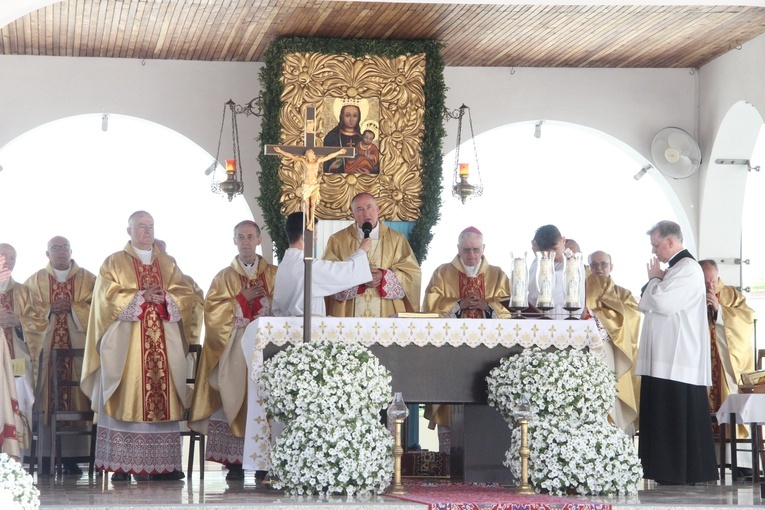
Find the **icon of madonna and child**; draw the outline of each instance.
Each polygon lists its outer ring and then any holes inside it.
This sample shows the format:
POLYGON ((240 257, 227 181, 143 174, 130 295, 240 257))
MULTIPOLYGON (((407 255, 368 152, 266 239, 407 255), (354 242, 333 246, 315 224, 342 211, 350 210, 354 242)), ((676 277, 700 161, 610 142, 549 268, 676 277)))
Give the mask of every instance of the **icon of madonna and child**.
POLYGON ((379 100, 363 98, 324 98, 325 113, 324 126, 335 126, 328 131, 323 140, 323 146, 330 147, 356 148, 356 154, 355 158, 345 158, 340 157, 324 162, 324 173, 355 174, 379 174, 380 151, 378 146, 379 142, 379 100))

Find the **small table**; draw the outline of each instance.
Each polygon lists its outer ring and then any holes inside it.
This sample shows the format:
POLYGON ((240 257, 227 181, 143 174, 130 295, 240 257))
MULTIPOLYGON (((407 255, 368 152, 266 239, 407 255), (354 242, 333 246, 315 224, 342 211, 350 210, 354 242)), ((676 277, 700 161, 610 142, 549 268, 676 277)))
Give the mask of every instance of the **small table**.
POLYGON ((731 432, 730 450, 731 456, 731 471, 735 481, 737 469, 737 449, 736 445, 737 439, 736 424, 751 424, 753 480, 757 484, 760 480, 759 472, 760 464, 758 455, 760 442, 759 433, 759 424, 765 424, 765 393, 749 393, 747 394, 732 394, 727 397, 716 414, 720 430, 720 465, 721 483, 724 479, 725 459, 725 442, 726 424, 730 424, 731 432))

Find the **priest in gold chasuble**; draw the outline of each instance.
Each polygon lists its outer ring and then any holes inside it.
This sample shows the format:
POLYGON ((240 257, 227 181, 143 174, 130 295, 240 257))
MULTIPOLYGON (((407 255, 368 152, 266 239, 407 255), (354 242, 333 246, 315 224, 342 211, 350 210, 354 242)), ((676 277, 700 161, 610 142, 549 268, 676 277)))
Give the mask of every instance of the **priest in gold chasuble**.
MULTIPOLYGON (((0 453, 4 453, 17 460, 21 461, 21 449, 25 440, 28 436, 28 432, 20 411, 15 385, 13 368, 11 355, 6 341, 0 341, 0 453)), ((6 259, 2 252, 3 248, 0 244, 0 285, 6 285, 10 277, 12 268, 6 267, 6 259)))
MULTIPOLYGON (((189 426, 194 430, 207 436, 206 459, 224 464, 230 469, 226 479, 243 479, 242 467, 247 409, 247 364, 242 350, 241 339, 248 324, 260 316, 270 315, 276 271, 276 266, 269 264, 255 252, 261 241, 260 227, 254 222, 248 220, 237 225, 234 231, 234 238, 239 254, 228 267, 219 272, 213 280, 205 302, 205 339, 189 419, 189 426)), ((264 431, 263 435, 270 438, 270 434, 264 431)))
MULTIPOLYGON (((710 333, 710 343, 712 374, 712 385, 709 389, 710 411, 716 413, 729 394, 739 393, 738 386, 742 372, 754 371, 754 310, 748 306, 742 293, 730 286, 725 285, 720 277, 716 261, 709 259, 699 262, 704 273, 707 295, 707 311, 710 333)), ((740 425, 738 431, 738 437, 749 437, 745 426, 740 425)))
POLYGON ((613 406, 609 413, 609 419, 629 435, 634 435, 638 425, 639 399, 639 380, 634 374, 634 363, 636 359, 641 318, 641 314, 637 307, 637 302, 630 291, 615 284, 610 274, 613 267, 610 255, 602 251, 596 251, 589 256, 588 261, 592 273, 586 278, 586 307, 597 323, 599 331, 605 340, 607 363, 616 373, 617 396, 613 406))
MULTIPOLYGON (((37 364, 47 323, 45 316, 40 304, 36 301, 26 285, 16 282, 10 276, 0 284, 0 339, 6 343, 9 355, 15 366, 16 375, 22 377, 29 392, 33 392, 35 387, 37 364)), ((16 261, 16 251, 11 245, 3 243, 0 246, 0 255, 5 258, 5 268, 12 272, 16 261)), ((22 449, 28 448, 30 439, 28 425, 32 420, 31 409, 22 408, 21 411, 27 422, 22 430, 16 430, 20 436, 22 449)))
POLYGON ((113 472, 112 481, 128 481, 131 474, 152 479, 182 479, 180 424, 191 398, 186 385, 188 342, 191 333, 180 325, 189 325, 195 297, 194 291, 172 258, 153 249, 154 221, 149 213, 139 211, 131 215, 127 231, 131 239, 123 250, 107 257, 98 274, 88 323, 82 381, 82 390, 91 397, 93 410, 98 412, 96 467, 113 472))
POLYGON ((366 236, 372 239, 372 247, 367 254, 374 279, 366 284, 352 287, 329 298, 327 315, 338 317, 388 317, 400 312, 419 312, 419 305, 421 282, 421 271, 413 251, 405 237, 400 233, 391 229, 378 220, 379 210, 376 200, 370 193, 359 193, 352 201, 352 211, 355 222, 347 228, 335 233, 329 238, 323 259, 334 261, 343 261, 358 250, 361 241, 366 236))
MULTIPOLYGON (((84 411, 90 408, 90 401, 79 388, 63 387, 58 395, 53 395, 53 380, 80 380, 81 365, 70 358, 59 359, 57 367, 52 367, 51 349, 85 348, 85 334, 96 276, 90 272, 78 266, 71 256, 72 252, 69 241, 65 237, 57 236, 48 241, 46 256, 50 261, 48 265, 33 275, 25 282, 35 300, 39 302, 48 319, 48 326, 43 339, 41 366, 42 375, 40 379, 42 387, 37 390, 41 400, 40 407, 45 415, 46 432, 43 436, 49 441, 48 413, 55 397, 60 410, 84 411)), ((89 438, 85 436, 73 436, 61 444, 64 474, 81 474, 76 459, 89 456, 89 438)), ((48 445, 44 451, 50 451, 48 445)))
POLYGON ((483 255, 485 247, 482 234, 476 227, 468 227, 458 236, 458 254, 450 263, 439 266, 433 274, 425 292, 423 311, 439 313, 442 318, 507 318, 511 315, 499 300, 510 297, 510 281, 500 267, 490 265, 483 255))

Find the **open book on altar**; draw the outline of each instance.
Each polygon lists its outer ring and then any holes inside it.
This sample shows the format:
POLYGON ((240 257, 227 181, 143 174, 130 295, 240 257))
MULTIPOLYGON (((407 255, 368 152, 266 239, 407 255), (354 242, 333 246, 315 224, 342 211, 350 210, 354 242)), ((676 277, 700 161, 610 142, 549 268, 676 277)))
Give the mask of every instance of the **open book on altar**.
POLYGON ((393 314, 390 318, 440 318, 440 314, 433 312, 398 312, 400 313, 393 314))

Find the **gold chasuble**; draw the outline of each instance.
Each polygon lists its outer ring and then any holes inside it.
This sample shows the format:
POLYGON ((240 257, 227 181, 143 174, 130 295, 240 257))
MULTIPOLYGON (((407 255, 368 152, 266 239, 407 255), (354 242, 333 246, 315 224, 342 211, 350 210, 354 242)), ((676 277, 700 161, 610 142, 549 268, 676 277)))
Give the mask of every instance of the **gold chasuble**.
MULTIPOLYGON (((59 359, 57 367, 51 367, 51 349, 85 348, 85 330, 88 320, 96 277, 90 271, 80 268, 73 259, 66 281, 60 283, 51 264, 31 276, 25 283, 35 299, 48 314, 49 324, 43 340, 42 349, 43 353, 41 368, 43 372, 41 379, 42 388, 38 389, 41 400, 41 408, 45 414, 45 422, 49 422, 47 414, 52 404, 53 394, 53 379, 51 373, 60 380, 80 380, 81 365, 75 366, 71 358, 59 359), (52 301, 65 300, 71 303, 71 313, 63 314, 54 314, 50 311, 52 301)), ((76 388, 64 387, 57 396, 59 410, 86 410, 90 408, 90 402, 83 392, 76 388)))
POLYGON ((87 331, 86 350, 82 378, 82 389, 89 395, 96 386, 95 378, 101 370, 103 396, 97 394, 93 404, 103 397, 103 412, 116 419, 127 422, 156 422, 177 421, 182 419, 189 399, 185 382, 188 347, 187 339, 191 337, 191 318, 195 297, 194 290, 188 283, 172 257, 153 251, 150 264, 143 264, 129 242, 123 250, 108 257, 101 268, 95 285, 93 301, 87 331), (141 290, 156 284, 166 291, 166 302, 160 305, 143 302, 141 290), (172 312, 177 313, 180 319, 171 320, 172 312), (177 324, 189 325, 181 331, 177 324), (178 310, 170 310, 171 302, 178 310))
POLYGON ((17 460, 21 461, 21 449, 30 446, 24 442, 29 438, 28 432, 20 411, 15 384, 13 367, 7 343, 3 340, 0 344, 0 451, 17 460))
MULTIPOLYGON (((499 318, 509 318, 511 314, 507 310, 499 301, 511 295, 509 279, 501 268, 489 264, 485 257, 482 257, 481 262, 475 277, 471 277, 465 274, 463 265, 458 255, 450 263, 439 266, 435 271, 426 289, 423 307, 424 312, 438 312, 442 318, 455 317, 454 311, 458 301, 470 293, 474 293, 486 300, 492 309, 495 316, 499 318)), ((485 318, 484 311, 471 309, 460 311, 459 318, 485 318)))
POLYGON ((10 277, 5 291, 0 293, 0 310, 13 310, 21 324, 21 328, 2 328, 2 336, 6 343, 11 359, 23 359, 25 369, 24 376, 30 388, 35 388, 37 366, 42 346, 44 333, 47 327, 47 320, 45 314, 40 305, 34 298, 27 286, 16 282, 10 277))
POLYGON ((639 338, 641 314, 636 301, 630 291, 614 284, 613 279, 609 276, 590 274, 586 280, 586 306, 591 311, 610 338, 613 348, 613 368, 616 373, 617 400, 614 409, 609 415, 610 419, 625 432, 634 433, 638 423, 639 397, 639 379, 634 376, 634 366, 639 338))
MULTIPOLYGON (((368 254, 371 268, 392 271, 403 289, 404 297, 400 299, 391 299, 384 297, 385 287, 382 283, 378 288, 367 288, 363 285, 358 287, 359 291, 356 297, 342 301, 333 297, 328 298, 327 315, 338 317, 389 317, 400 312, 419 312, 419 300, 421 284, 421 269, 405 236, 378 221, 379 234, 378 239, 373 240, 372 248, 368 254)), ((359 248, 360 240, 356 223, 332 235, 329 239, 324 254, 324 259, 331 261, 344 261, 359 248)))
MULTIPOLYGON (((712 386, 709 391, 710 408, 713 413, 718 411, 720 406, 730 394, 737 393, 741 373, 754 370, 753 340, 754 336, 754 312, 746 303, 745 297, 733 287, 726 286, 719 277, 715 291, 720 305, 718 312, 709 318, 712 360, 712 386), (720 312, 722 316, 722 324, 720 324, 720 312)), ((748 432, 744 426, 738 426, 738 437, 748 437, 748 432)))
POLYGON ((209 460, 221 462, 241 462, 243 443, 237 452, 232 451, 227 454, 217 448, 212 436, 229 434, 239 438, 244 438, 247 410, 247 366, 241 347, 241 338, 248 324, 262 314, 270 314, 270 303, 272 299, 277 267, 258 257, 257 271, 249 277, 236 257, 230 265, 218 273, 213 280, 205 301, 205 340, 190 412, 189 427, 203 434, 209 434, 207 451, 209 460), (240 292, 258 282, 265 290, 266 295, 249 304, 240 292), (222 407, 226 423, 217 423, 210 417, 222 407))

